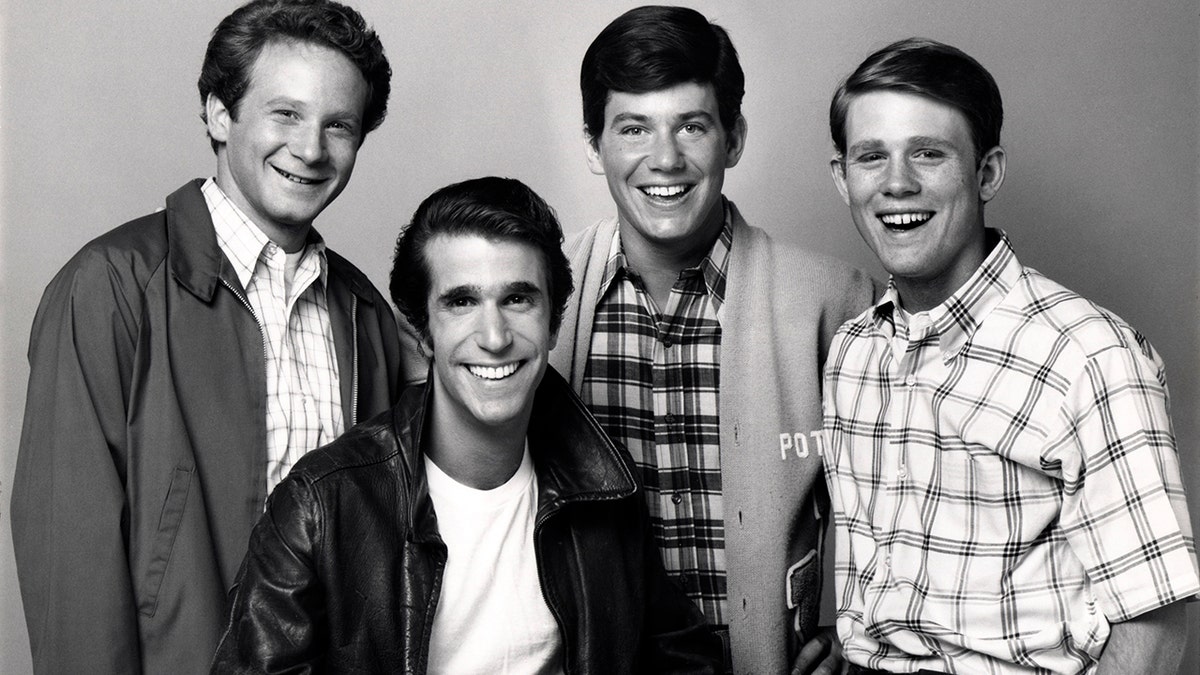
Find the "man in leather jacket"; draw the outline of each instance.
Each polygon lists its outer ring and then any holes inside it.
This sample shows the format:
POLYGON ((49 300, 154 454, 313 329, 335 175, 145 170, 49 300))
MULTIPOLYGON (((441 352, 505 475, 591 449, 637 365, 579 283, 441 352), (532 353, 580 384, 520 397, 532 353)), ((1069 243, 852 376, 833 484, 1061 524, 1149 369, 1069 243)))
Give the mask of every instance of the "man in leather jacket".
POLYGON ((557 221, 551 209, 530 189, 513 179, 483 178, 448 186, 425 199, 398 240, 391 280, 392 298, 420 335, 432 363, 427 383, 407 389, 397 406, 302 459, 270 498, 233 591, 230 618, 213 663, 213 672, 342 671, 567 673, 714 672, 722 655, 721 645, 696 608, 664 573, 628 453, 610 440, 547 360, 572 283, 557 221))

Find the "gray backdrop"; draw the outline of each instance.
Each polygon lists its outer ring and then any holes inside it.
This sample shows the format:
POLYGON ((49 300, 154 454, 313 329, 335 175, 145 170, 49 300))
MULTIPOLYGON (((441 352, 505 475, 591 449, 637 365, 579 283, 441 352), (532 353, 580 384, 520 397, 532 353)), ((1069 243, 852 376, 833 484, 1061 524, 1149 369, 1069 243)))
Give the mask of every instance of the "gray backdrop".
MULTIPOLYGON (((750 220, 778 237, 836 255, 882 276, 828 178, 827 104, 836 83, 874 49, 903 36, 924 35, 962 47, 989 68, 1000 84, 1008 112, 1003 138, 1010 162, 1006 184, 987 210, 988 224, 1006 229, 1023 261, 1125 317, 1152 340, 1168 364, 1176 427, 1192 503, 1193 528, 1200 513, 1198 307, 1198 137, 1200 9, 1194 0, 1155 0, 1140 3, 1072 1, 914 2, 696 1, 689 3, 730 30, 747 74, 748 146, 739 166, 728 175, 726 192, 750 220)), ((0 673, 28 672, 27 639, 13 567, 8 506, 24 401, 28 330, 41 292, 53 274, 80 245, 109 228, 160 206, 164 196, 190 177, 212 175, 215 165, 200 120, 195 82, 210 31, 237 1, 164 3, 147 0, 0 0, 0 367, 0 673)), ((410 1, 365 0, 354 3, 379 30, 395 70, 390 118, 364 143, 354 181, 317 224, 330 243, 384 287, 394 235, 424 195, 449 182, 490 173, 522 178, 556 207, 568 232, 613 212, 603 179, 589 174, 584 161, 577 82, 579 61, 590 40, 608 21, 638 2, 410 1)), ((1188 608, 1193 639, 1184 673, 1198 672, 1200 605, 1188 608)))

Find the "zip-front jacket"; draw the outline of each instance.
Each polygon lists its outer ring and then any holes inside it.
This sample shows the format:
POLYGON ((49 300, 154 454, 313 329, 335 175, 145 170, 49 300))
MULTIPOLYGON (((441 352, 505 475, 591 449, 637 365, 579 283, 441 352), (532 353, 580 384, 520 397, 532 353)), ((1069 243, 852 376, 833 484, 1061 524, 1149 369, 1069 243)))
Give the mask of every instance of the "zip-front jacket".
MULTIPOLYGON (((166 209, 130 222, 87 244, 50 282, 37 312, 29 345, 30 381, 12 496, 12 527, 17 567, 36 673, 204 673, 223 626, 225 602, 253 526, 264 510, 266 478, 266 386, 262 335, 230 263, 221 251, 197 180, 167 197, 166 209)), ((346 425, 389 409, 399 392, 400 351, 395 322, 386 301, 359 270, 329 250, 327 292, 346 425)))
MULTIPOLYGON (((231 599, 230 620, 213 662, 213 673, 426 672, 431 631, 447 556, 428 489, 421 449, 430 388, 427 384, 406 389, 397 407, 351 430, 333 443, 302 458, 273 493, 255 532, 231 599)), ((646 507, 634 479, 628 454, 611 442, 559 375, 548 368, 536 395, 527 439, 539 488, 534 539, 542 594, 561 629, 565 674, 713 672, 722 657, 721 645, 694 606, 667 577, 651 538, 646 507)))

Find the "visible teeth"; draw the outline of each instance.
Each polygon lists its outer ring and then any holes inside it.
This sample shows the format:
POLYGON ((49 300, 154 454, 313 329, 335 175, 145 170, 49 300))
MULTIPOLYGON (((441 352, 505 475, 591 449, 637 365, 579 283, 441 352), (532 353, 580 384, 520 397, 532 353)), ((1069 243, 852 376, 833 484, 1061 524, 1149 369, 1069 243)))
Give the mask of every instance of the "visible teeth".
POLYGON ((894 226, 916 224, 925 222, 931 218, 933 214, 927 213, 902 213, 898 214, 886 214, 879 216, 885 224, 894 226))
POLYGON ((301 184, 310 184, 316 182, 316 181, 299 177, 282 170, 276 169, 281 175, 290 181, 301 184))
POLYGON ((472 365, 468 365, 467 368, 472 374, 483 379, 496 380, 502 379, 507 377, 514 373, 517 369, 519 364, 514 362, 506 365, 495 367, 472 365))
POLYGON ((681 185, 676 185, 672 186, 650 186, 642 188, 644 192, 651 196, 662 197, 672 197, 684 193, 687 188, 681 185))

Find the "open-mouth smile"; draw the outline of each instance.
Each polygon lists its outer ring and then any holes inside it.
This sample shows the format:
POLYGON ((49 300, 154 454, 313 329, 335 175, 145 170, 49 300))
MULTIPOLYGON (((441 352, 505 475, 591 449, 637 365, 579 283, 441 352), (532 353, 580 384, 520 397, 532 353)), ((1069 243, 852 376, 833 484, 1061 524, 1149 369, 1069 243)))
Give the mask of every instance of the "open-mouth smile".
POLYGON ((288 172, 273 166, 271 167, 283 177, 291 182, 303 185, 310 185, 324 182, 325 179, 317 179, 305 178, 288 172))
POLYGON ((932 219, 934 212, 920 212, 893 213, 881 214, 878 217, 883 224, 890 229, 905 230, 913 229, 920 226, 932 219))
POLYGON ((502 380, 512 375, 519 369, 523 362, 514 362, 497 366, 466 365, 467 370, 473 375, 478 378, 488 380, 502 380))

